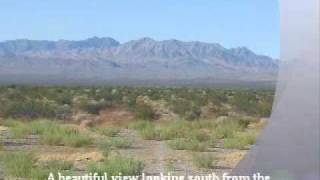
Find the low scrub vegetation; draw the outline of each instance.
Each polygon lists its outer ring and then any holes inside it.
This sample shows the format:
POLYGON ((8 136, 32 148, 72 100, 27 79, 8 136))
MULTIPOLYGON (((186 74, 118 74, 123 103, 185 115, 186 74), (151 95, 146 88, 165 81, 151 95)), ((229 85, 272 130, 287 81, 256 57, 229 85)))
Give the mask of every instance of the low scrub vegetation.
MULTIPOLYGON (((7 122, 11 130, 12 134, 15 138, 19 138, 24 137, 28 135, 40 135, 40 141, 42 144, 53 145, 66 145, 70 146, 77 147, 85 146, 91 144, 92 140, 88 135, 82 133, 78 130, 74 128, 66 126, 61 125, 53 121, 47 120, 35 120, 37 121, 25 122, 7 122)), ((15 120, 10 120, 13 121, 15 120)))
POLYGON ((3 154, 0 158, 6 174, 4 175, 9 179, 24 178, 28 178, 32 179, 37 180, 47 179, 50 172, 59 172, 68 171, 72 169, 73 167, 73 163, 69 162, 61 161, 52 161, 37 163, 32 153, 19 151, 17 152, 11 152, 3 154))
POLYGON ((172 149, 179 150, 183 150, 198 151, 203 152, 208 151, 209 145, 207 142, 202 142, 196 139, 197 138, 187 139, 182 138, 180 139, 176 139, 168 141, 168 146, 172 148, 172 149))
POLYGON ((92 163, 88 165, 88 172, 96 172, 100 174, 103 174, 104 172, 108 172, 108 175, 112 176, 116 176, 120 173, 122 173, 122 175, 140 175, 142 172, 144 166, 143 163, 137 160, 123 156, 119 155, 114 155, 116 156, 109 156, 106 160, 99 164, 95 163, 95 164, 92 163))
POLYGON ((131 147, 132 146, 132 142, 125 138, 119 137, 113 137, 115 138, 110 138, 104 141, 102 144, 104 144, 105 147, 111 147, 119 149, 126 149, 131 147))
POLYGON ((250 145, 255 143, 255 139, 257 134, 256 131, 248 130, 249 123, 255 121, 242 118, 225 118, 225 119, 218 121, 214 119, 210 120, 201 120, 195 121, 179 120, 163 123, 154 123, 146 121, 137 121, 131 122, 127 127, 138 131, 141 137, 146 140, 150 140, 167 141, 167 144, 170 148, 178 150, 203 151, 207 151, 211 148, 216 146, 216 142, 218 142, 221 138, 224 142, 224 147, 229 148, 235 148, 242 149, 250 145))
POLYGON ((250 148, 248 146, 255 144, 257 135, 257 132, 255 131, 248 131, 246 132, 239 132, 235 135, 233 137, 224 139, 224 146, 225 148, 238 149, 246 149, 250 148))
POLYGON ((81 110, 94 115, 98 115, 100 111, 112 107, 122 107, 132 111, 136 114, 137 119, 152 120, 157 117, 153 107, 146 102, 136 102, 141 97, 147 97, 153 101, 163 100, 171 110, 182 118, 189 120, 195 120, 200 118, 208 112, 203 112, 202 108, 211 104, 215 105, 210 110, 215 116, 227 115, 228 112, 234 112, 253 116, 264 117, 269 116, 271 109, 273 98, 273 90, 267 90, 218 89, 200 88, 196 89, 184 88, 167 88, 133 87, 42 87, 20 86, 4 86, 0 88, 0 102, 2 105, 0 108, 0 117, 22 118, 29 119, 37 118, 60 119, 70 119, 73 112, 81 110))
POLYGON ((147 105, 143 104, 141 105, 136 105, 133 109, 134 113, 135 111, 136 117, 136 118, 144 120, 153 120, 155 117, 156 116, 154 110, 152 109, 153 108, 147 105))
POLYGON ((198 168, 203 168, 208 169, 213 168, 213 167, 215 163, 215 159, 213 155, 208 153, 201 153, 199 154, 193 154, 192 159, 193 164, 198 168))
POLYGON ((119 134, 120 130, 120 129, 121 128, 117 127, 112 126, 114 127, 99 128, 94 128, 91 130, 98 132, 103 135, 110 137, 115 137, 119 134))
MULTIPOLYGON (((136 151, 134 142, 143 142, 141 145, 165 144, 164 148, 170 148, 178 152, 192 155, 191 160, 194 166, 200 169, 212 169, 215 165, 217 159, 215 155, 216 148, 240 149, 246 149, 255 143, 259 127, 253 127, 255 121, 270 114, 273 97, 273 90, 216 89, 202 88, 167 88, 145 87, 41 87, 19 86, 2 86, 0 90, 0 125, 10 128, 8 132, 4 130, 5 137, 27 141, 32 138, 40 145, 46 148, 69 149, 77 153, 89 150, 99 157, 95 159, 85 156, 86 162, 77 171, 100 172, 98 173, 108 172, 109 176, 116 175, 140 175, 144 168, 144 164, 140 161, 123 155, 128 154, 135 156, 136 151), (71 146, 69 147, 56 147, 58 146, 71 146)), ((72 162, 54 161, 38 162, 33 153, 21 152, 5 152, 9 148, 5 147, 2 151, 3 155, 0 160, 6 176, 11 178, 46 179, 50 171, 70 173, 76 168, 72 162)), ((177 159, 170 161, 164 166, 169 171, 175 171, 177 159)), ((150 152, 150 147, 142 147, 142 151, 150 152)))

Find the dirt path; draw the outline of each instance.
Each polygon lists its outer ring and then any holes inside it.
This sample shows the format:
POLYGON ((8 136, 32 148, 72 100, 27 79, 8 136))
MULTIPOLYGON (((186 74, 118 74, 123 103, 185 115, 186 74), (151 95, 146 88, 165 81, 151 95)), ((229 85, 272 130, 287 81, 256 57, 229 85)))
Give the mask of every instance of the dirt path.
POLYGON ((124 155, 128 155, 134 157, 143 161, 145 165, 144 173, 149 174, 158 174, 161 172, 166 172, 166 163, 167 153, 168 149, 164 141, 146 140, 142 139, 136 131, 128 129, 122 129, 119 135, 121 137, 127 138, 128 139, 132 142, 133 146, 129 149, 119 150, 120 153, 124 155))
POLYGON ((215 166, 210 169, 199 169, 194 166, 192 162, 192 152, 187 151, 183 150, 172 150, 167 146, 165 141, 146 140, 142 139, 136 131, 128 129, 122 129, 119 136, 125 138, 133 142, 133 146, 128 149, 118 150, 119 153, 142 160, 145 165, 144 173, 154 175, 159 175, 160 172, 165 173, 169 172, 180 175, 191 174, 205 174, 214 172, 217 174, 221 174, 225 172, 230 172, 242 157, 245 155, 246 151, 235 150, 231 150, 220 148, 216 148, 211 150, 211 152, 196 152, 199 153, 210 153, 219 159, 215 166))
POLYGON ((166 146, 163 141, 153 141, 151 146, 148 149, 153 158, 145 170, 147 174, 159 175, 160 172, 165 172, 166 170, 165 166, 166 156, 166 146))

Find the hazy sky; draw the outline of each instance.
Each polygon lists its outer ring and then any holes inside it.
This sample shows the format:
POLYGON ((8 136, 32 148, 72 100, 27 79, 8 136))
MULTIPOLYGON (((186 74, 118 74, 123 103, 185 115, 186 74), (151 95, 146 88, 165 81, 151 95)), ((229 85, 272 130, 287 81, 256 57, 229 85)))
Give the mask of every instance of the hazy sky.
POLYGON ((103 37, 110 36, 122 42, 147 36, 157 40, 170 39, 176 39, 189 41, 196 40, 207 42, 217 42, 228 48, 242 46, 246 46, 258 53, 269 55, 275 57, 279 57, 279 21, 278 0, 0 0, 0 41, 19 38, 56 40, 61 39, 79 40, 94 36, 103 37))

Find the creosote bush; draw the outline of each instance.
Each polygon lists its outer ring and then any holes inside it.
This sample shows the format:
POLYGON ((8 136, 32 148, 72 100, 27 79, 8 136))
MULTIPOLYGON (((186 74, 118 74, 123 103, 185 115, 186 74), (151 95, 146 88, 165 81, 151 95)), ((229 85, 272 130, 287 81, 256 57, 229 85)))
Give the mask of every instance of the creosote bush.
POLYGON ((137 119, 148 120, 153 120, 155 117, 156 116, 155 113, 151 107, 147 105, 143 104, 137 104, 134 109, 135 114, 137 119))

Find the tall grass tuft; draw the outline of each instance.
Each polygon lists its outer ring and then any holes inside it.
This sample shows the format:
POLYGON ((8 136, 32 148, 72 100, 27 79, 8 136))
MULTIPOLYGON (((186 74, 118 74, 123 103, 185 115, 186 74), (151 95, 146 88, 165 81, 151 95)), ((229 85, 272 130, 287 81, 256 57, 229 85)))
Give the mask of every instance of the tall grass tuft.
POLYGON ((8 153, 4 154, 1 158, 4 169, 7 176, 18 177, 24 177, 22 178, 28 177, 33 167, 33 162, 34 164, 35 160, 32 155, 32 154, 25 152, 11 152, 13 153, 8 153))

